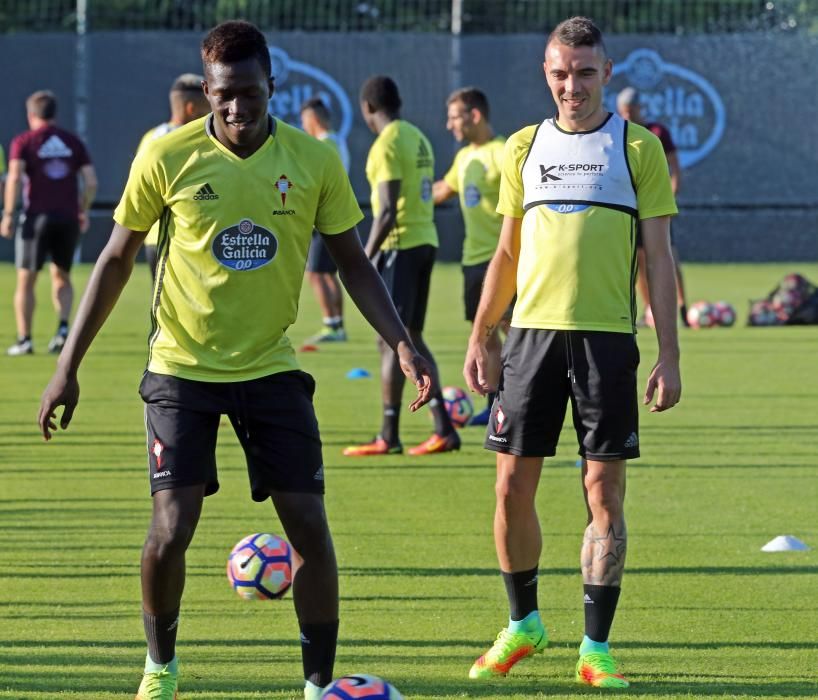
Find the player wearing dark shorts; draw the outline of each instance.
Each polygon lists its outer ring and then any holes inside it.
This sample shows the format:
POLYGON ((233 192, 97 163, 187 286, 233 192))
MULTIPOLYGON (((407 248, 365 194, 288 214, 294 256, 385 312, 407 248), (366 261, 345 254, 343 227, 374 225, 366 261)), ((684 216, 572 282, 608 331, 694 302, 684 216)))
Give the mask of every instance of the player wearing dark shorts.
MULTIPOLYGON (((681 178, 681 168, 677 150, 670 131, 660 122, 645 122, 642 117, 639 92, 628 86, 617 95, 617 111, 623 118, 643 126, 659 138, 667 160, 674 197, 678 195, 681 178)), ((645 313, 641 324, 652 326, 652 315, 650 301, 650 294, 644 250, 640 234, 637 239, 637 251, 638 273, 636 286, 645 304, 645 313)), ((686 292, 681 267, 680 258, 671 226, 670 235, 671 250, 674 260, 677 294, 677 303, 682 324, 688 327, 686 292)))
MULTIPOLYGON (((307 261, 307 278, 313 290, 322 313, 322 329, 307 342, 342 342, 347 340, 347 334, 344 326, 343 309, 343 295, 340 282, 337 275, 337 267, 319 234, 314 232, 307 261)), ((304 131, 337 151, 346 171, 349 172, 350 160, 349 151, 343 138, 332 130, 330 110, 320 97, 312 97, 301 106, 300 117, 304 131)))
MULTIPOLYGON (((437 377, 437 368, 422 335, 427 307, 432 269, 438 245, 437 231, 434 223, 432 194, 434 159, 431 143, 417 127, 400 118, 401 100, 397 86, 390 77, 374 75, 363 84, 360 94, 361 113, 370 130, 377 135, 368 154, 366 172, 371 191, 373 222, 365 248, 367 254, 374 262, 415 345, 430 362, 437 377)), ((379 339, 383 412, 381 432, 369 442, 344 448, 345 456, 370 456, 401 453, 403 449, 399 435, 399 415, 404 379, 398 359, 383 339, 379 339)), ((431 437, 407 451, 412 455, 424 455, 460 449, 460 444, 439 390, 430 402, 435 428, 431 437)))
POLYGON ((205 497, 219 489, 214 455, 220 416, 227 414, 245 452, 253 500, 271 499, 295 553, 293 594, 301 635, 306 700, 316 700, 332 678, 338 628, 337 566, 323 502, 324 475, 321 445, 312 399, 314 380, 299 370, 285 330, 294 322, 312 229, 321 231, 347 282, 350 295, 379 334, 400 357, 402 366, 419 389, 412 410, 427 402, 433 389, 428 363, 416 352, 377 275, 364 253, 355 226, 362 216, 341 160, 326 146, 266 113, 274 89, 270 56, 264 36, 249 22, 226 22, 211 30, 202 43, 206 95, 213 112, 147 144, 134 161, 120 204, 114 214, 115 226, 91 276, 72 331, 40 404, 39 425, 46 440, 56 428, 55 408, 65 406, 60 423, 66 429, 80 396, 76 370, 125 285, 148 230, 160 219, 158 277, 151 312, 148 364, 140 386, 147 422, 148 479, 153 497, 153 517, 142 554, 143 621, 149 650, 136 700, 174 700, 179 685, 176 646, 186 550, 193 537, 205 497))
POLYGON ((93 200, 97 186, 96 174, 85 147, 80 138, 56 125, 57 102, 54 94, 48 91, 37 91, 26 100, 27 116, 30 130, 13 138, 9 156, 9 175, 6 182, 0 235, 9 238, 13 235, 13 213, 20 189, 25 181, 23 212, 18 225, 15 246, 15 261, 17 269, 17 284, 14 301, 18 340, 7 351, 8 355, 17 356, 33 353, 31 331, 35 300, 34 292, 37 276, 47 259, 51 259, 52 302, 58 315, 58 327, 48 346, 49 352, 60 353, 65 341, 73 300, 73 289, 70 277, 71 266, 80 234, 88 225, 87 212, 93 200), (83 186, 79 189, 78 176, 83 186))
POLYGON ((636 378, 639 355, 635 340, 634 284, 637 222, 641 222, 659 344, 659 358, 649 377, 645 404, 659 391, 652 411, 668 410, 679 400, 681 389, 675 318, 675 293, 668 227, 676 208, 661 144, 651 132, 604 110, 602 93, 613 72, 599 29, 587 18, 575 17, 558 24, 546 43, 544 72, 559 114, 513 134, 506 143, 498 208, 504 219, 498 249, 489 267, 463 370, 470 389, 483 393, 499 387, 484 446, 497 453, 496 504, 493 535, 510 608, 509 622, 490 649, 473 663, 469 678, 484 679, 506 675, 515 663, 547 647, 547 633, 538 611, 537 580, 542 541, 535 497, 544 457, 553 455, 569 403, 582 461, 582 483, 588 517, 581 553, 585 627, 574 678, 593 687, 622 688, 629 686, 609 652, 608 637, 619 597, 627 543, 624 514, 626 460, 640 456, 636 378), (485 345, 516 291, 517 296, 500 374, 491 374, 485 345))
MULTIPOLYGON (((434 183, 433 190, 434 202, 438 204, 457 195, 465 226, 462 258, 465 316, 468 322, 474 321, 488 264, 496 249, 503 218, 496 210, 499 193, 502 159, 505 137, 496 136, 490 121, 490 110, 487 96, 476 88, 468 87, 455 90, 447 100, 447 128, 458 142, 467 143, 457 153, 451 166, 442 179, 434 183)), ((504 323, 497 329, 487 345, 490 360, 499 368, 501 344, 500 331, 507 332, 509 327, 504 323)), ((470 425, 487 425, 494 397, 491 392, 487 398, 487 408, 471 418, 470 425)))

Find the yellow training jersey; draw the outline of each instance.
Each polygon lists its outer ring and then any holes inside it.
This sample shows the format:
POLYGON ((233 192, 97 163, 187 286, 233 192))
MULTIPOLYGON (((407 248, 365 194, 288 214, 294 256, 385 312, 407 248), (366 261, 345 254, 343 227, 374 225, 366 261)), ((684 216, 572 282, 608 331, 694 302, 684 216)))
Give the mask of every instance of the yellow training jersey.
POLYGON ((0 178, 2 178, 6 173, 7 168, 6 164, 5 153, 3 148, 0 144, 0 178))
POLYGON ((382 250, 407 249, 426 244, 438 247, 438 238, 433 216, 432 188, 434 165, 434 157, 430 142, 417 127, 403 120, 394 120, 387 125, 377 137, 370 149, 366 165, 366 175, 371 188, 371 203, 373 216, 377 216, 380 211, 378 188, 379 183, 400 180, 401 184, 397 208, 397 219, 394 227, 381 246, 382 250))
MULTIPOLYGON (((168 122, 166 122, 152 128, 144 134, 137 149, 137 155, 145 145, 155 139, 165 135, 179 127, 168 122)), ((159 227, 158 220, 151 228, 143 244, 147 246, 157 246, 159 227)))
POLYGON ((462 258, 462 265, 476 265, 490 260, 496 250, 503 218, 496 210, 499 196, 502 160, 505 138, 499 136, 481 145, 469 144, 460 149, 457 153, 451 167, 443 179, 451 189, 458 193, 465 226, 465 235, 462 258))
POLYGON ((121 226, 145 232, 159 219, 157 280, 153 300, 148 370, 205 382, 240 381, 298 368, 286 331, 296 318, 298 300, 313 228, 325 234, 338 234, 351 228, 363 218, 347 176, 335 150, 276 119, 265 143, 247 159, 239 158, 214 138, 209 115, 147 144, 134 161, 126 188, 113 217, 121 226))
POLYGON ((522 219, 520 250, 517 273, 517 297, 512 320, 514 327, 565 330, 589 330, 634 333, 635 319, 634 279, 637 220, 675 214, 677 210, 670 184, 666 159, 659 139, 644 128, 612 115, 597 131, 572 133, 564 130, 553 119, 522 129, 509 138, 505 150, 498 213, 522 219))

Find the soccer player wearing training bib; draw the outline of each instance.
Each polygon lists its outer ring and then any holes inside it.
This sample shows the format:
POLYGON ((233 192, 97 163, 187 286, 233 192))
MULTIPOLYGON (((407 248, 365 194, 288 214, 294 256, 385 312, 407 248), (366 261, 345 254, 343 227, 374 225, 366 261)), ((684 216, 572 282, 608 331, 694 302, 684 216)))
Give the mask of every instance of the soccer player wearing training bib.
MULTIPOLYGON (((447 127, 458 142, 467 142, 456 154, 453 164, 442 179, 433 184, 433 197, 436 205, 458 195, 465 227, 462 260, 464 283, 464 300, 466 321, 474 321, 488 264, 496 250, 503 218, 496 210, 499 194, 501 167, 505 138, 495 135, 489 119, 489 103, 484 93, 472 86, 454 91, 447 100, 447 127)), ((496 365, 494 372, 499 371, 501 344, 499 333, 496 329, 487 342, 488 360, 496 365)), ((469 425, 487 425, 494 396, 493 392, 488 394, 488 408, 472 418, 469 425)))
POLYGON ((246 455, 252 499, 259 502, 271 498, 285 532, 297 554, 292 593, 301 632, 306 700, 315 700, 332 677, 338 627, 337 566, 323 503, 324 479, 320 437, 313 407, 314 379, 298 369, 286 330, 294 320, 313 228, 323 234, 353 300, 380 335, 396 351, 404 371, 419 387, 412 411, 427 401, 433 388, 429 364, 417 354, 377 274, 363 252, 355 226, 362 216, 341 161, 333 150, 266 113, 274 89, 269 52, 263 35, 250 23, 232 21, 216 26, 203 40, 204 90, 213 113, 146 145, 135 160, 116 214, 113 232, 94 269, 65 348, 40 404, 39 425, 46 440, 56 428, 56 407, 63 405, 60 427, 67 428, 79 399, 77 372, 82 359, 126 284, 147 231, 159 219, 157 284, 154 293, 148 364, 140 386, 148 438, 148 476, 153 497, 153 517, 142 554, 142 603, 148 653, 137 700, 173 700, 178 688, 178 667, 175 645, 185 573, 185 552, 193 536, 204 499, 219 489, 214 450, 221 416, 227 413, 246 455))
POLYGON ((681 390, 675 311, 674 268, 669 239, 669 217, 677 212, 660 140, 646 129, 607 112, 602 104, 603 88, 611 78, 612 66, 598 28, 587 18, 575 17, 557 25, 546 43, 544 73, 558 110, 557 116, 511 135, 505 149, 498 211, 505 216, 498 249, 489 267, 463 370, 470 389, 483 393, 499 388, 484 445, 497 453, 495 544, 510 606, 510 620, 490 649, 474 663, 468 676, 478 679, 505 675, 515 663, 547 647, 547 635, 537 606, 537 578, 542 539, 534 500, 544 457, 553 456, 569 400, 582 459, 582 485, 589 516, 581 550, 585 628, 576 669, 576 681, 596 687, 621 688, 629 686, 609 652, 608 637, 620 593, 627 542, 624 512, 626 460, 639 457, 638 407, 635 376, 640 356, 636 345, 634 288, 637 225, 641 224, 659 348, 658 359, 650 374, 643 400, 655 413, 669 409, 679 401, 681 390), (486 344, 516 291, 517 296, 500 376, 490 374, 486 344))
MULTIPOLYGON (((385 76, 373 76, 364 83, 360 93, 361 111, 367 125, 377 136, 369 152, 366 165, 366 174, 370 185, 373 222, 365 248, 384 281, 397 310, 416 347, 431 364, 433 373, 437 379, 437 368, 422 335, 426 313, 432 271, 438 245, 437 231, 433 219, 433 200, 432 195, 434 158, 430 142, 417 127, 400 118, 401 100, 396 82, 385 76)), ((371 442, 344 448, 345 456, 370 456, 401 453, 403 449, 399 436, 399 410, 405 380, 394 352, 381 337, 378 342, 381 359, 381 380, 383 411, 381 432, 371 442)), ((434 433, 430 438, 408 450, 410 455, 424 455, 460 449, 460 442, 446 410, 439 389, 430 402, 434 423, 434 433)))
MULTIPOLYGON (((197 74, 187 73, 179 76, 174 80, 169 93, 169 98, 171 113, 169 121, 159 124, 144 134, 137 149, 137 155, 146 144, 173 131, 183 125, 206 115, 210 112, 210 106, 202 90, 203 77, 197 74)), ((145 240, 144 245, 145 255, 154 283, 156 279, 157 255, 157 246, 159 230, 159 221, 151 227, 145 240)))

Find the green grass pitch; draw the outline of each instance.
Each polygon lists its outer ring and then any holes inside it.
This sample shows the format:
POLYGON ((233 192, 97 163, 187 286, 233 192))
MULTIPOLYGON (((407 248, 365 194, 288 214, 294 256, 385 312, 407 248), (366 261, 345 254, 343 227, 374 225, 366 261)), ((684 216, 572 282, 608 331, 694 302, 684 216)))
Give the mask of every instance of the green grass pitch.
MULTIPOLYGON (((642 414, 643 457, 630 468, 628 496, 629 554, 619 613, 612 633, 612 648, 634 686, 619 698, 777 698, 818 696, 818 517, 816 328, 745 328, 746 300, 766 293, 785 273, 796 270, 818 281, 818 265, 686 266, 691 298, 728 299, 740 312, 734 328, 682 332, 683 402, 666 415, 642 414), (815 548, 810 552, 765 554, 759 548, 779 534, 794 534, 815 548)), ((467 680, 468 667, 505 623, 507 610, 492 543, 493 458, 481 448, 482 430, 466 428, 462 452, 422 458, 347 459, 339 454, 346 443, 371 437, 380 423, 375 338, 356 311, 348 307, 349 343, 300 356, 303 367, 318 378, 316 404, 324 439, 330 515, 341 569, 341 632, 335 673, 368 672, 388 678, 409 698, 511 699, 600 695, 575 685, 571 676, 584 623, 578 559, 584 520, 573 433, 566 427, 558 455, 547 463, 537 497, 544 539, 539 600, 553 645, 543 655, 522 663, 505 680, 481 684, 467 680), (344 377, 353 366, 370 369, 374 378, 352 381, 344 377)), ((39 398, 55 362, 44 350, 54 324, 46 274, 40 280, 34 356, 0 360, 0 699, 133 698, 145 654, 139 603, 139 555, 150 513, 141 404, 136 391, 146 353, 148 272, 140 265, 81 369, 82 400, 71 427, 47 445, 38 437, 35 422, 39 398)), ((244 534, 280 530, 271 505, 251 503, 239 443, 225 424, 218 447, 222 491, 207 502, 190 554, 179 642, 182 699, 300 698, 302 683, 297 629, 291 601, 247 603, 229 591, 224 569, 229 550, 244 534)), ((467 333, 462 317, 459 267, 441 264, 435 271, 427 334, 446 383, 463 386, 461 369, 467 333)), ((0 265, 0 301, 4 343, 13 340, 13 268, 0 265)), ((301 319, 290 331, 296 344, 318 328, 318 314, 311 294, 304 290, 301 319)), ((427 437, 431 426, 426 410, 404 417, 403 443, 410 445, 427 437)), ((652 365, 657 347, 651 331, 641 331, 641 384, 652 365)), ((81 265, 75 277, 82 289, 90 268, 81 265)))

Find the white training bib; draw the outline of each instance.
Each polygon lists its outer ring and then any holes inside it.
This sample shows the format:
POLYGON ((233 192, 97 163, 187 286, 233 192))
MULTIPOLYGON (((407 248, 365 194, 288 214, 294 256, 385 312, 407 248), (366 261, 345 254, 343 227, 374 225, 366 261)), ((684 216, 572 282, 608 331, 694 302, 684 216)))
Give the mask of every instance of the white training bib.
POLYGON ((635 187, 627 158, 627 122, 615 114, 610 114, 608 118, 598 129, 588 132, 565 132, 556 123, 556 118, 546 119, 537 129, 522 168, 523 206, 525 212, 542 204, 568 213, 578 207, 583 208, 590 205, 613 208, 637 217, 637 201, 635 187))

